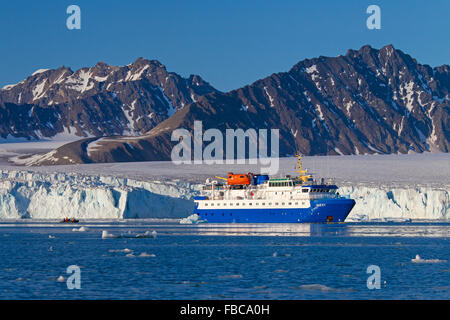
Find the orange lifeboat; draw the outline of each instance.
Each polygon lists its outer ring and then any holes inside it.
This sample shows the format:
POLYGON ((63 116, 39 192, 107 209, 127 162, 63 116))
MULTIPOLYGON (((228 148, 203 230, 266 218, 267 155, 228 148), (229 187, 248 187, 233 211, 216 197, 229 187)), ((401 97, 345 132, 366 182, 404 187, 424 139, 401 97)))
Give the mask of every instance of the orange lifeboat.
POLYGON ((228 185, 249 185, 251 181, 250 175, 248 174, 238 174, 228 173, 228 177, 227 182, 228 185))

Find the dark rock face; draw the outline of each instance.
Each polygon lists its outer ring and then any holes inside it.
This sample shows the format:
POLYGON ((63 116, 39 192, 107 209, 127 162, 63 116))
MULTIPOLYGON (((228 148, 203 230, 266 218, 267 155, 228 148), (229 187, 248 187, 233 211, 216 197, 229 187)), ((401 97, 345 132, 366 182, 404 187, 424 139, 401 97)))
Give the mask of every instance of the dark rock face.
MULTIPOLYGON (((77 94, 66 84, 61 94, 38 96, 41 104, 34 106, 31 92, 23 92, 22 105, 17 105, 17 89, 2 90, 0 95, 5 111, 0 116, 4 119, 13 114, 20 119, 26 119, 28 112, 34 107, 31 113, 43 135, 52 131, 44 131, 43 120, 59 129, 63 123, 75 126, 79 130, 97 136, 101 135, 146 133, 138 137, 109 137, 94 141, 95 149, 79 142, 69 153, 79 155, 71 161, 81 162, 139 161, 146 160, 168 160, 174 143, 170 139, 172 131, 178 128, 193 129, 194 120, 202 120, 203 128, 232 129, 280 129, 280 155, 290 155, 298 152, 307 155, 344 154, 399 153, 433 151, 449 152, 450 146, 449 99, 450 77, 448 64, 434 68, 420 64, 408 55, 390 45, 377 50, 365 45, 359 51, 349 50, 345 56, 316 58, 299 62, 290 71, 275 74, 239 89, 226 93, 218 92, 197 76, 186 79, 167 73, 161 64, 139 59, 132 65, 121 68, 100 64, 90 69, 81 69, 77 73, 97 72, 97 78, 110 74, 107 81, 82 83, 91 88, 77 94), (127 126, 127 111, 132 112, 133 128, 127 126), (173 110, 162 96, 163 92, 177 111, 171 116, 173 110), (111 128, 101 118, 112 120, 111 128), (56 107, 47 106, 53 100, 56 107), (140 74, 144 79, 134 81, 140 74), (70 111, 61 116, 62 109, 70 111), (96 94, 86 96, 89 90, 96 94), (76 121, 78 115, 83 125, 76 121), (163 87, 164 81, 171 84, 163 87), (80 99, 73 97, 81 93, 80 99), (111 68, 117 68, 112 74, 111 68)), ((66 145, 56 151, 53 157, 40 163, 52 164, 59 163, 68 150, 66 145)), ((39 74, 57 80, 65 68, 39 74)), ((14 127, 17 132, 23 133, 29 127, 14 127)), ((25 81, 36 83, 43 81, 32 77, 25 81)), ((3 136, 7 132, 6 125, 0 129, 3 136)))
POLYGON ((39 71, 17 85, 4 87, 0 92, 0 135, 3 139, 9 135, 16 137, 35 138, 52 137, 59 133, 69 133, 77 136, 138 135, 147 131, 170 116, 177 110, 192 102, 199 96, 216 90, 198 76, 191 76, 185 79, 174 73, 169 73, 158 61, 139 58, 132 64, 122 67, 110 66, 101 62, 91 68, 83 68, 74 72, 64 66, 55 70, 39 71))

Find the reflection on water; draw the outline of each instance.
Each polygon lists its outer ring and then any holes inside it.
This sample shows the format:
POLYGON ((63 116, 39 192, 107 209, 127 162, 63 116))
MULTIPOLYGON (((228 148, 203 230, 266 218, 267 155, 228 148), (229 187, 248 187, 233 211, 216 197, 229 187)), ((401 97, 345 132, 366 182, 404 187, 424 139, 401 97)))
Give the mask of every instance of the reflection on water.
POLYGON ((450 224, 429 224, 423 225, 411 223, 412 224, 396 224, 358 225, 358 224, 346 226, 345 235, 352 237, 449 237, 450 233, 450 224))
POLYGON ((46 232, 51 229, 64 230, 70 230, 84 226, 89 228, 93 231, 106 229, 115 232, 124 232, 132 230, 136 232, 144 230, 156 230, 159 235, 187 235, 220 236, 276 236, 317 237, 409 237, 442 238, 450 237, 450 222, 433 223, 417 222, 400 222, 354 223, 307 224, 257 223, 203 223, 195 225, 179 224, 178 220, 162 221, 139 219, 130 219, 122 220, 83 221, 75 225, 67 225, 53 222, 33 221, 0 221, 0 228, 29 228, 46 232))
POLYGON ((316 224, 261 224, 256 223, 254 224, 200 224, 192 231, 197 235, 232 236, 310 236, 314 233, 320 232, 320 225, 316 224))
POLYGON ((230 236, 328 236, 351 237, 448 237, 450 234, 450 224, 388 224, 379 223, 375 224, 199 224, 189 230, 194 234, 199 235, 230 236))

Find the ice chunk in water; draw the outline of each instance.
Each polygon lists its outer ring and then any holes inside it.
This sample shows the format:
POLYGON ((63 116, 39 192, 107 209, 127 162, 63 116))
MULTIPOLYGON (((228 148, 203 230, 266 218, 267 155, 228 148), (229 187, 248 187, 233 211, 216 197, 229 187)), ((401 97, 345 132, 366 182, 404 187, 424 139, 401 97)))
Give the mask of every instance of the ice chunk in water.
POLYGON ((133 251, 133 250, 126 248, 124 249, 112 249, 108 251, 111 252, 120 252, 129 253, 133 251))
POLYGON ((72 231, 77 232, 84 232, 88 230, 88 228, 83 226, 79 228, 73 228, 72 231))
POLYGON ((185 218, 181 219, 179 223, 182 224, 196 224, 204 222, 204 220, 201 220, 199 216, 200 215, 194 214, 191 215, 185 218))
POLYGON ((102 233, 102 239, 113 238, 119 238, 119 236, 109 233, 107 230, 103 230, 102 233))
POLYGON ((134 236, 132 237, 139 238, 156 238, 157 233, 155 232, 157 231, 151 231, 153 232, 147 231, 145 233, 141 234, 137 234, 134 236))
POLYGON ((143 252, 138 256, 141 257, 156 257, 156 255, 154 254, 149 254, 145 252, 143 252))
POLYGON ((154 231, 151 232, 147 230, 145 233, 132 234, 130 231, 128 233, 119 235, 115 235, 111 233, 110 234, 107 230, 103 230, 102 233, 102 239, 113 238, 155 238, 157 237, 157 233, 158 232, 154 231))
POLYGON ((414 263, 443 263, 447 262, 447 260, 433 259, 423 259, 417 254, 415 258, 414 258, 410 260, 414 263))

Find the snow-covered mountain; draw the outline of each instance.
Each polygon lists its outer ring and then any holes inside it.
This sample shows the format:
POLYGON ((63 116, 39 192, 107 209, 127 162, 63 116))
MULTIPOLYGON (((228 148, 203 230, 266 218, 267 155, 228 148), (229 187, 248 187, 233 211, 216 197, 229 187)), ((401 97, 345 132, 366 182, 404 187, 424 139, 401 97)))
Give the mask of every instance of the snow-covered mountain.
POLYGON ((401 153, 432 151, 448 152, 450 148, 450 104, 449 100, 450 72, 448 65, 432 68, 421 63, 389 44, 379 50, 366 46, 358 50, 349 50, 345 56, 316 58, 300 61, 287 72, 277 73, 236 90, 222 94, 195 75, 187 80, 167 72, 160 63, 139 59, 131 65, 119 68, 100 64, 90 69, 81 69, 74 73, 62 70, 41 71, 24 81, 33 84, 25 94, 22 84, 0 90, 0 109, 2 120, 1 134, 48 135, 75 127, 78 135, 94 136, 61 147, 41 157, 22 162, 30 164, 59 164, 124 161, 169 160, 174 143, 170 139, 172 131, 178 128, 193 129, 194 120, 203 120, 203 129, 217 128, 223 131, 228 128, 280 129, 280 155, 285 156, 299 152, 306 155, 344 154, 401 153), (19 100, 28 104, 18 106, 19 100), (120 134, 126 137, 108 136, 120 134))
POLYGON ((40 69, 18 84, 5 86, 0 92, 0 137, 50 138, 60 133, 70 134, 76 137, 82 137, 112 135, 138 135, 146 132, 184 106, 195 101, 196 97, 216 90, 203 80, 200 76, 192 75, 187 79, 166 70, 165 66, 157 61, 140 58, 131 64, 123 67, 111 66, 101 62, 90 68, 84 68, 74 71, 64 66, 53 70, 40 69))

